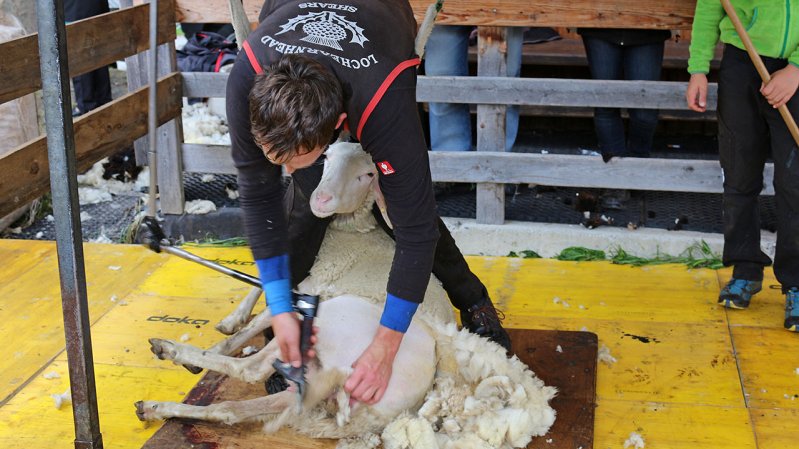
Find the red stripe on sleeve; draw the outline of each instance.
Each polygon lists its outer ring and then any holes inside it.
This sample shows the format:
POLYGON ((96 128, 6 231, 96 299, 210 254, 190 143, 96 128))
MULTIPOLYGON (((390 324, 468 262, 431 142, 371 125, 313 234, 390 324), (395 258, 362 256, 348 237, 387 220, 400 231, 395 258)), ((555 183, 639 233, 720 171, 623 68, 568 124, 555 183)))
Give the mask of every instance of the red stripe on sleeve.
POLYGON ((256 58, 248 42, 246 40, 242 46, 245 51, 248 58, 256 74, 262 74, 263 70, 260 64, 256 58))
POLYGON ((419 58, 416 58, 404 61, 397 65, 385 79, 368 104, 361 117, 356 134, 356 136, 360 141, 362 131, 369 117, 380 101, 385 93, 399 74, 406 69, 410 67, 419 65, 421 61, 419 58))

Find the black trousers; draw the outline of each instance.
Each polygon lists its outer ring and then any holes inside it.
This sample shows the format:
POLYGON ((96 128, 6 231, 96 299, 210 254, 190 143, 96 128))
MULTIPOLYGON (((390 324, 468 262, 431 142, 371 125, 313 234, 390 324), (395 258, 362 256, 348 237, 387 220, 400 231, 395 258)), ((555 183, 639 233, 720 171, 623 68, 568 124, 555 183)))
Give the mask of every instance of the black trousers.
MULTIPOLYGON (((777 242, 774 263, 774 272, 783 289, 799 286, 799 149, 778 111, 770 106, 760 92, 761 80, 745 51, 726 45, 719 74, 719 92, 718 111, 720 160, 724 177, 723 209, 724 237, 723 264, 734 267, 734 277, 750 280, 763 280, 763 267, 771 264, 771 260, 760 248, 760 215, 758 199, 763 186, 763 169, 768 157, 774 161, 774 183, 777 211, 777 242)), ((770 73, 785 67, 788 60, 763 57, 764 62, 770 73)), ((794 119, 799 119, 799 94, 795 94, 787 104, 794 119)))
MULTIPOLYGON (((321 246, 327 227, 333 217, 319 218, 313 215, 310 207, 309 198, 321 179, 323 168, 323 164, 317 163, 307 168, 295 171, 292 175, 290 184, 284 198, 285 211, 287 219, 290 243, 290 256, 292 281, 295 286, 307 277, 321 246)), ((465 310, 484 298, 488 298, 487 290, 477 276, 472 273, 449 231, 441 219, 437 217, 440 236, 436 248, 432 273, 440 280, 452 303, 458 309, 465 310)), ((383 219, 376 205, 373 209, 373 214, 384 231, 394 238, 393 234, 383 219)))
MULTIPOLYGON (((91 72, 72 78, 76 101, 80 113, 86 113, 112 100, 111 85, 108 67, 102 67, 91 72)), ((64 0, 65 21, 72 22, 109 12, 108 0, 64 0)))

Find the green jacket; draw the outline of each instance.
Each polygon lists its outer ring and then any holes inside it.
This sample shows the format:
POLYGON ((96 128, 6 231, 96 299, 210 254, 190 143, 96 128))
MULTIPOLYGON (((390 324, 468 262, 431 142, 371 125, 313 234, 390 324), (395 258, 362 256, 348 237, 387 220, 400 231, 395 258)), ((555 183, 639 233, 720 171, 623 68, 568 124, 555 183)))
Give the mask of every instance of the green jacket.
MULTIPOLYGON (((789 60, 789 62, 799 67, 799 0, 732 0, 731 2, 759 54, 763 56, 789 60)), ((727 16, 719 0, 697 0, 692 30, 688 68, 689 73, 708 73, 709 65, 714 53, 715 46, 719 40, 743 50, 746 50, 731 21, 727 16)))

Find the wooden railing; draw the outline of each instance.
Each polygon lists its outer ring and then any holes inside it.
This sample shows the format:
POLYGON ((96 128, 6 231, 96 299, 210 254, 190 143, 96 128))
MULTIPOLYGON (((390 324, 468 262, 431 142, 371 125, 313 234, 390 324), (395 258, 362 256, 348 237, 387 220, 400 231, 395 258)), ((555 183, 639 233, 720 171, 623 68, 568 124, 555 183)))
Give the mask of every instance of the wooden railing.
MULTIPOLYGON (((139 5, 132 8, 124 9, 73 23, 67 26, 68 62, 71 76, 79 75, 109 64, 126 56, 139 53, 149 47, 149 5, 139 5)), ((132 143, 137 138, 147 133, 148 94, 147 87, 135 90, 103 106, 77 118, 74 123, 77 170, 84 171, 97 161, 132 143)), ((22 145, 0 159, 0 217, 5 215, 49 191, 49 169, 45 135, 22 145)), ((34 92, 41 87, 38 45, 38 36, 34 34, 0 44, 0 60, 7 62, 0 65, 0 103, 34 92)), ((158 80, 158 123, 162 124, 180 116, 182 96, 182 83, 178 73, 172 73, 158 80)), ((175 36, 174 0, 162 0, 158 2, 164 12, 160 15, 158 41, 165 44, 174 42, 175 36)))
MULTIPOLYGON (((477 222, 501 224, 504 220, 504 183, 531 183, 547 185, 695 192, 720 192, 722 188, 721 171, 717 161, 701 160, 647 159, 621 158, 604 164, 600 158, 550 154, 516 154, 504 152, 504 117, 506 105, 561 107, 611 107, 686 110, 684 99, 685 82, 606 81, 522 78, 511 79, 500 76, 505 63, 503 26, 620 27, 690 30, 695 4, 690 0, 552 1, 518 0, 446 0, 437 20, 438 26, 449 24, 466 24, 479 26, 478 77, 418 77, 417 100, 421 102, 448 102, 477 104, 478 125, 477 152, 432 152, 430 156, 432 177, 436 181, 477 183, 477 222)), ((235 173, 227 147, 183 144, 183 166, 187 171, 235 173)), ((227 0, 177 0, 178 19, 190 22, 229 22, 227 0)), ((225 74, 183 73, 184 91, 187 96, 224 96, 225 74)), ((251 22, 256 22, 262 2, 258 0, 243 0, 251 22)), ((410 0, 419 21, 431 0, 410 0)), ((767 166, 765 194, 774 194, 770 182, 773 167, 767 166)), ((715 110, 716 86, 711 84, 709 110, 715 110)))
MULTIPOLYGON (((532 183, 545 185, 697 192, 721 192, 721 172, 717 161, 621 158, 605 164, 600 158, 549 154, 517 154, 504 152, 504 119, 506 105, 558 107, 629 107, 685 110, 683 95, 685 83, 667 82, 567 80, 527 78, 513 79, 500 76, 504 67, 504 26, 619 27, 690 29, 695 1, 683 0, 657 1, 641 0, 601 1, 447 0, 438 20, 438 24, 469 24, 479 26, 478 77, 420 77, 416 97, 421 102, 458 102, 478 105, 478 152, 434 152, 430 154, 433 181, 477 182, 477 221, 484 223, 504 222, 504 183, 532 183)), ((168 41, 173 38, 174 22, 229 22, 228 0, 174 0, 174 17, 162 16, 163 44, 159 50, 160 72, 167 77, 160 81, 159 108, 162 122, 178 116, 180 97, 224 97, 227 75, 211 73, 182 73, 182 88, 169 73, 174 69, 174 50, 168 41)), ((183 210, 182 172, 235 173, 228 146, 184 144, 175 119, 159 129, 159 188, 163 214, 181 214, 183 210)), ((140 89, 124 99, 128 112, 109 112, 102 108, 76 121, 79 158, 84 169, 115 143, 143 135, 144 111, 140 89)), ((75 74, 115 61, 121 53, 132 54, 145 48, 146 4, 70 26, 72 34, 89 36, 109 29, 106 19, 124 23, 128 38, 99 53, 88 44, 80 48, 92 53, 69 58, 75 74)), ((46 170, 41 141, 28 144, 12 157, 0 160, 0 213, 45 189, 46 170)), ((5 64, 0 69, 0 99, 4 101, 36 89, 38 74, 34 69, 11 73, 5 64)), ((146 84, 144 54, 128 58, 129 84, 134 90, 146 84)), ((263 0, 243 0, 251 22, 255 23, 263 0)), ((419 20, 431 0, 410 0, 419 20)), ((766 167, 766 194, 773 194, 771 183, 773 167, 766 167)), ((10 50, 21 43, 0 45, 0 56, 11 55, 10 50)), ((709 109, 715 110, 716 86, 711 85, 709 109)), ((137 158, 145 154, 142 139, 137 144, 137 158)), ((13 55, 37 53, 29 45, 28 51, 14 50, 13 55)), ((171 2, 160 1, 159 8, 168 9, 171 2)), ((122 0, 123 7, 132 0, 122 0)))

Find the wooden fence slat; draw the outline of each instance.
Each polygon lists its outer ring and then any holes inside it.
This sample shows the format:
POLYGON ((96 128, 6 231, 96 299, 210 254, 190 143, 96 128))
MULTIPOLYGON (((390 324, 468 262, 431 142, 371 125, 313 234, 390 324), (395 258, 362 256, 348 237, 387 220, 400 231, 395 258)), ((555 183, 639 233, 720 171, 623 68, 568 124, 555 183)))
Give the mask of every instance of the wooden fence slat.
MULTIPOLYGON (((532 78, 472 77, 449 77, 441 76, 431 77, 419 76, 417 86, 417 100, 425 102, 444 102, 490 104, 503 104, 560 107, 599 107, 661 109, 681 110, 686 109, 684 93, 688 83, 667 81, 632 81, 532 78)), ((708 110, 715 110, 717 97, 717 84, 710 83, 708 95, 708 110)))
MULTIPOLYGON (((99 160, 119 150, 147 132, 148 96, 146 86, 90 112, 78 118, 74 123, 77 170, 82 173, 99 160)), ((37 139, 18 148, 0 160, 0 217, 49 191, 49 167, 45 135, 37 139)), ((159 125, 178 116, 182 105, 181 81, 178 72, 158 80, 158 119, 159 125)))
MULTIPOLYGON (((142 5, 131 8, 115 11, 72 23, 67 26, 69 74, 73 77, 112 63, 125 57, 146 50, 149 46, 149 5, 142 5), (111 30, 118 31, 109 39, 111 30)), ((4 61, 0 66, 0 103, 34 92, 41 88, 41 83, 39 62, 38 35, 32 34, 0 45, 0 60, 4 61)), ((172 42, 175 38, 174 0, 160 0, 159 7, 166 8, 164 13, 159 15, 159 43, 172 42)))
MULTIPOLYGON (((692 160, 647 158, 614 158, 610 163, 603 163, 600 157, 552 154, 487 152, 430 152, 429 157, 433 182, 442 182, 536 184, 551 186, 708 193, 722 193, 721 171, 717 160, 692 160)), ((187 172, 237 174, 230 155, 230 147, 221 145, 183 144, 184 165, 187 172)), ((769 163, 765 167, 763 195, 773 195, 773 164, 769 163)))
MULTIPOLYGON (((666 81, 621 81, 533 78, 479 77, 419 76, 417 86, 417 102, 444 102, 501 105, 519 105, 555 107, 597 107, 652 108, 667 110, 687 110, 684 95, 687 83, 666 81)), ((225 97, 226 73, 189 73, 183 72, 184 93, 189 97, 225 97)), ((710 83, 708 91, 708 111, 715 111, 717 104, 717 83, 710 83)))
MULTIPOLYGON (((682 29, 690 29, 695 7, 695 0, 672 0, 668 1, 654 0, 560 0, 556 1, 536 0, 446 0, 436 22, 444 24, 499 26, 531 26, 682 29)), ((191 23, 227 23, 231 21, 227 0, 176 0, 176 21, 191 23)), ((245 9, 251 22, 256 22, 264 0, 244 0, 245 9)), ((409 0, 418 22, 422 21, 426 9, 433 0, 409 0)))
MULTIPOLYGON (((480 27, 478 31, 478 74, 479 78, 494 77, 501 79, 507 75, 507 28, 497 27, 480 27)), ((507 106, 503 104, 478 104, 477 109, 477 132, 476 151, 481 152, 496 150, 505 150, 506 134, 506 112, 507 106)), ((476 219, 479 224, 500 224, 504 222, 505 201, 504 184, 479 183, 476 189, 476 219)))
POLYGON ((233 164, 230 147, 225 145, 184 144, 182 146, 183 161, 184 171, 194 173, 237 174, 237 171, 233 164))

